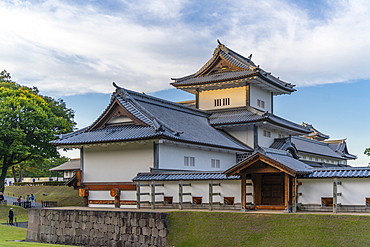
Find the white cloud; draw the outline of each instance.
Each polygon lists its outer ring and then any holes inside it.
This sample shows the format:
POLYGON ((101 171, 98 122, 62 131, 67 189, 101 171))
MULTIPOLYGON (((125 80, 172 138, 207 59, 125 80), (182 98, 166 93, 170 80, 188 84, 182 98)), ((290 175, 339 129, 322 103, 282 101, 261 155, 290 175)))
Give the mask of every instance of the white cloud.
POLYGON ((111 85, 113 80, 121 86, 140 91, 152 92, 169 88, 170 77, 179 77, 194 72, 209 59, 218 38, 230 48, 244 55, 252 53, 254 61, 281 78, 301 86, 369 78, 370 72, 367 68, 367 59, 370 55, 369 34, 370 20, 368 15, 369 5, 366 1, 328 2, 330 10, 324 18, 313 18, 306 11, 289 2, 269 0, 228 2, 217 7, 218 3, 212 3, 213 9, 206 13, 209 6, 204 6, 204 10, 195 11, 194 3, 185 1, 145 1, 133 4, 123 1, 122 12, 118 6, 116 11, 103 11, 96 5, 73 5, 57 0, 50 0, 37 3, 26 1, 0 2, 0 14, 2 22, 7 24, 0 26, 0 47, 0 69, 7 69, 19 83, 37 87, 43 92, 58 96, 91 92, 109 93, 114 90, 111 85))

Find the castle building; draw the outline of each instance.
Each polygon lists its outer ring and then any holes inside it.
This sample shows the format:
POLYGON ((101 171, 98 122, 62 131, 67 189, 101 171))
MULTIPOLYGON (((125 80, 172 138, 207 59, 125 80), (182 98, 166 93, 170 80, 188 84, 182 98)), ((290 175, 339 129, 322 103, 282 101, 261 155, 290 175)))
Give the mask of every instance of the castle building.
POLYGON ((117 86, 105 111, 90 126, 63 136, 52 142, 60 148, 80 148, 80 170, 66 183, 80 190, 80 196, 84 196, 86 207, 140 207, 232 209, 271 209, 296 211, 298 206, 302 210, 367 210, 367 203, 370 193, 369 169, 350 167, 346 161, 358 158, 349 153, 345 139, 333 140, 307 123, 297 124, 274 114, 274 96, 296 92, 295 86, 283 81, 254 64, 251 55, 247 58, 219 43, 211 58, 201 69, 190 75, 173 79, 171 85, 194 95, 194 100, 175 103, 117 86))

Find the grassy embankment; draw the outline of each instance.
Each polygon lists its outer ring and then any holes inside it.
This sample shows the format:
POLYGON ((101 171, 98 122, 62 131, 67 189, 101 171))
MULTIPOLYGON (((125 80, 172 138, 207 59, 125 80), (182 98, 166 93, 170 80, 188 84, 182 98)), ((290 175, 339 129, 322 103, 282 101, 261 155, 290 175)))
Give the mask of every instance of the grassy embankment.
MULTIPOLYGON (((34 243, 16 242, 13 240, 25 240, 26 238, 27 229, 12 226, 4 225, 0 224, 0 246, 24 246, 22 247, 30 246, 55 247, 56 245, 46 244, 34 243)), ((14 214, 17 219, 17 222, 24 222, 28 221, 28 210, 21 207, 14 206, 8 205, 0 205, 0 223, 6 223, 8 214, 10 208, 13 207, 14 214)), ((62 246, 61 244, 56 246, 62 246)))
MULTIPOLYGON (((181 247, 184 246, 228 246, 232 247, 241 246, 370 246, 370 217, 351 215, 346 216, 340 215, 296 214, 251 214, 220 212, 177 212, 168 212, 167 220, 169 220, 169 242, 171 246, 181 247)), ((0 225, 0 246, 56 246, 52 245, 34 243, 14 242, 9 240, 24 240, 26 237, 26 229, 0 225)), ((28 215, 27 210, 18 207, 14 207, 15 214, 18 222, 26 220, 28 215)), ((0 222, 5 222, 10 206, 0 205, 0 222)))
POLYGON ((25 199, 27 195, 35 194, 36 202, 41 203, 41 200, 46 201, 57 201, 59 206, 83 206, 83 198, 78 196, 78 190, 74 190, 72 187, 64 186, 5 186, 5 195, 15 197, 22 196, 22 199, 25 199), (42 195, 45 193, 49 195, 46 196, 42 195))
POLYGON ((171 246, 181 247, 182 246, 200 246, 204 247, 211 246, 370 246, 370 216, 358 216, 298 214, 252 214, 213 212, 170 212, 167 217, 169 221, 169 242, 171 246))

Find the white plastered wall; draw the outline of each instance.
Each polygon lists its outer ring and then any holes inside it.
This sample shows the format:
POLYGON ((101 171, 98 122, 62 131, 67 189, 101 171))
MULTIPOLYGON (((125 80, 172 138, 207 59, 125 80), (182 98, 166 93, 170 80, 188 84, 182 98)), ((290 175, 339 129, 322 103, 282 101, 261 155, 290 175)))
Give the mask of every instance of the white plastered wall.
POLYGON ((253 85, 255 84, 250 84, 250 106, 254 107, 263 111, 273 112, 272 111, 271 106, 271 92, 269 92, 260 88, 260 87, 253 85), (257 105, 257 101, 258 99, 264 101, 265 103, 265 108, 258 107, 257 105))
POLYGON ((289 135, 288 133, 281 131, 276 130, 271 128, 265 128, 262 126, 258 126, 258 142, 259 146, 264 147, 268 147, 273 143, 275 138, 279 138, 279 134, 285 136, 283 137, 288 137, 289 135), (263 135, 264 131, 268 131, 271 133, 271 137, 267 137, 263 135))
POLYGON ((100 147, 84 148, 84 161, 83 178, 84 182, 131 182, 138 172, 149 172, 151 166, 153 168, 153 145, 151 142, 144 144, 129 144, 125 146, 115 145, 104 147, 100 147))
MULTIPOLYGON (((221 183, 221 186, 214 186, 213 193, 221 193, 221 196, 214 196, 212 201, 216 203, 219 202, 224 203, 224 197, 234 197, 234 203, 241 203, 241 191, 240 180, 214 180, 213 183, 221 183)), ((191 202, 193 197, 202 197, 202 203, 209 203, 209 180, 202 180, 198 181, 183 181, 184 184, 191 184, 191 186, 183 186, 183 193, 191 193, 191 195, 187 195, 183 197, 183 202, 191 202)), ((173 203, 179 203, 179 181, 156 181, 157 184, 164 184, 164 187, 160 186, 156 187, 156 193, 164 192, 164 195, 160 195, 156 196, 156 201, 159 202, 164 200, 163 196, 172 196, 173 198, 173 203)), ((141 187, 141 193, 151 193, 150 187, 141 187)), ((140 201, 151 201, 151 196, 142 196, 140 201)), ((253 193, 253 186, 246 186, 246 193, 253 193)), ((247 196, 247 202, 253 202, 253 196, 247 196)), ((150 184, 150 182, 141 182, 141 184, 150 184)), ((246 183, 251 183, 251 180, 247 180, 246 183)))
MULTIPOLYGON (((343 205, 365 205, 365 198, 370 198, 370 178, 338 178, 338 182, 342 182, 342 185, 338 185, 337 192, 343 195, 337 197, 337 202, 343 205)), ((328 179, 299 179, 299 182, 302 182, 302 185, 298 187, 298 192, 303 194, 298 197, 298 202, 304 204, 321 204, 321 197, 333 197, 333 177, 328 179)))
POLYGON ((246 106, 246 95, 247 93, 245 85, 244 87, 232 88, 221 89, 219 90, 201 91, 199 94, 199 109, 206 110, 218 109, 236 107, 246 106), (225 98, 229 98, 230 100, 230 105, 222 106, 214 106, 214 100, 217 99, 222 99, 225 98))
POLYGON ((254 135, 253 126, 237 126, 239 127, 225 128, 223 129, 229 134, 243 143, 244 143, 250 147, 254 148, 254 135))
POLYGON ((236 164, 236 153, 223 153, 215 151, 201 149, 197 148, 181 147, 169 144, 161 143, 163 144, 159 144, 159 169, 169 169, 188 170, 211 171, 222 171, 227 169, 236 164), (184 166, 184 157, 195 157, 195 166, 184 166), (220 160, 220 168, 211 168, 211 159, 216 159, 220 160))
MULTIPOLYGON (((110 191, 89 191, 89 200, 114 200, 114 198, 110 196, 110 191)), ((136 191, 121 191, 120 200, 123 200, 136 201, 136 191)), ((109 208, 114 208, 114 205, 112 204, 89 204, 89 207, 109 208)), ((136 208, 136 205, 122 205, 119 207, 124 208, 136 208)))

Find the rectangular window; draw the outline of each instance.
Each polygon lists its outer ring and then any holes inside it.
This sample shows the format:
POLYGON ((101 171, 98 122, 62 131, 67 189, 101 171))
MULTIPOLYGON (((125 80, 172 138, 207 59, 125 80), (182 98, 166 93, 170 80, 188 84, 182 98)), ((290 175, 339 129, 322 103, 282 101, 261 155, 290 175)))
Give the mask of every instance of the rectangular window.
POLYGON ((269 131, 263 130, 263 136, 270 138, 271 138, 271 132, 269 131))
POLYGON ((192 157, 184 156, 184 166, 193 166, 194 168, 195 164, 195 157, 192 157))
POLYGON ((215 108, 217 106, 223 106, 230 105, 230 98, 223 98, 221 99, 216 99, 214 100, 214 104, 215 108))
POLYGON ((211 159, 211 168, 220 168, 220 160, 216 159, 211 159))
POLYGON ((285 138, 285 135, 279 134, 278 137, 281 138, 285 138))
POLYGON ((264 109, 265 107, 265 102, 259 99, 257 99, 257 106, 264 109))

